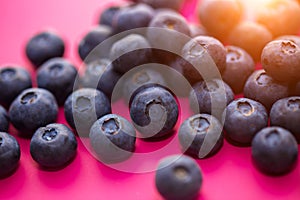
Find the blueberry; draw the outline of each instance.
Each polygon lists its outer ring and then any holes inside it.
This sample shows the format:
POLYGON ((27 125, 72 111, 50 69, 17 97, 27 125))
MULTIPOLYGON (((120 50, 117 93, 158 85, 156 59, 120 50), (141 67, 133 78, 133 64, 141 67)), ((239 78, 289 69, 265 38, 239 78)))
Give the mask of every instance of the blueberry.
POLYGON ((38 67, 51 58, 58 57, 62 57, 64 53, 65 49, 65 47, 64 42, 60 36, 55 33, 47 31, 45 31, 39 33, 35 35, 30 39, 26 45, 26 54, 28 58, 35 67, 38 67))
POLYGON ((14 66, 6 66, 0 69, 0 94, 1 92, 0 98, 0 102, 2 106, 8 107, 15 98, 24 90, 32 87, 32 83, 30 73, 29 75, 28 71, 23 68, 14 66))
POLYGON ((112 62, 108 59, 99 59, 94 61, 87 64, 85 70, 84 74, 81 78, 80 82, 81 82, 82 87, 89 88, 95 88, 102 91, 106 94, 107 97, 111 98, 113 90, 118 81, 121 77, 121 75, 113 70, 112 62))
POLYGON ((69 95, 72 92, 75 80, 77 76, 77 71, 74 65, 67 60, 62 58, 52 58, 44 63, 38 70, 37 73, 37 84, 39 88, 43 88, 49 90, 55 97, 57 101, 58 105, 63 105, 66 99, 69 95))
POLYGON ((110 51, 110 58, 113 62, 113 69, 117 72, 123 74, 127 72, 133 68, 140 65, 148 63, 152 55, 152 51, 151 50, 150 45, 147 40, 143 36, 136 34, 131 34, 123 38, 114 43, 110 51))
POLYGON ((9 127, 9 118, 6 110, 1 106, 0 107, 0 132, 7 132, 9 127))
POLYGON ((62 124, 52 123, 54 124, 48 124, 47 126, 37 129, 32 138, 30 142, 30 153, 33 159, 41 166, 45 168, 52 169, 57 169, 65 166, 75 157, 77 149, 77 141, 75 136, 71 130, 66 126, 62 124))
POLYGON ((110 37, 113 33, 111 27, 104 25, 101 25, 94 27, 86 33, 82 39, 81 40, 78 46, 78 51, 80 58, 86 62, 95 60, 99 59, 99 55, 102 57, 106 57, 108 56, 106 48, 110 48, 110 46, 106 47, 104 52, 101 48, 96 48, 100 43, 101 43, 110 37), (91 53, 95 48, 97 49, 92 54, 91 53), (100 54, 96 51, 101 51, 100 54), (84 60, 87 59, 89 60, 84 60))
POLYGON ((298 123, 300 119, 300 97, 298 96, 292 96, 294 97, 289 97, 281 99, 275 102, 272 107, 270 113, 270 124, 273 126, 279 126, 288 130, 292 133, 298 142, 299 144, 300 142, 300 136, 299 125, 298 123))
POLYGON ((100 160, 106 163, 115 163, 123 161, 129 158, 132 154, 135 149, 136 133, 134 128, 132 124, 124 118, 118 115, 113 114, 109 114, 104 116, 96 121, 93 125, 90 130, 90 136, 89 134, 91 144, 93 149, 100 160))
POLYGON ((120 7, 118 6, 113 6, 106 8, 101 14, 99 20, 99 24, 106 25, 112 27, 113 19, 115 15, 120 9, 120 7))
POLYGON ((111 107, 110 102, 107 96, 102 92, 96 89, 88 88, 83 88, 73 92, 66 100, 64 106, 64 112, 66 120, 71 127, 75 129, 79 134, 79 135, 83 137, 88 136, 90 128, 96 120, 105 115, 111 113, 111 107))
POLYGON ((26 136, 31 136, 34 132, 34 131, 40 127, 56 121, 58 112, 58 106, 54 96, 47 90, 39 88, 31 88, 23 91, 12 103, 9 109, 9 116, 12 124, 22 135, 26 136))
POLYGON ((256 133, 263 128, 267 127, 268 123, 268 113, 264 106, 260 103, 256 101, 249 99, 245 98, 241 98, 233 101, 227 106, 224 112, 224 128, 227 137, 238 145, 247 145, 245 146, 251 145, 252 140, 256 133))
POLYGON ((202 185, 203 179, 202 173, 197 163, 191 158, 187 156, 181 155, 173 155, 165 158, 160 161, 155 175, 155 182, 157 190, 161 194, 164 199, 169 200, 180 200, 184 199, 188 200, 195 199, 199 194, 202 185))
POLYGON ((292 134, 288 131, 282 128, 278 127, 267 127, 258 132, 254 138, 252 142, 252 158, 255 165, 261 172, 272 175, 280 175, 285 174, 291 171, 295 165, 297 161, 298 155, 298 146, 296 141, 292 134))
POLYGON ((253 72, 247 80, 244 87, 244 97, 257 101, 263 104, 269 112, 273 104, 274 103, 278 100, 286 97, 289 95, 289 91, 288 87, 285 83, 279 82, 275 80, 271 77, 263 70, 258 70, 254 72, 253 72))
POLYGON ((290 40, 279 39, 270 42, 265 46, 263 50, 261 55, 261 59, 262 65, 266 72, 273 78, 279 81, 287 81, 289 82, 294 81, 298 81, 300 78, 300 67, 299 69, 300 63, 300 46, 296 43, 290 40))
POLYGON ((135 0, 136 2, 148 4, 149 5, 156 9, 162 8, 166 8, 176 10, 178 11, 180 9, 183 2, 183 0, 135 0))
POLYGON ((16 169, 19 163, 21 153, 20 151, 20 147, 16 139, 11 135, 5 132, 0 132, 0 178, 4 178, 11 175, 16 169))
POLYGON ((158 138, 170 134, 174 127, 178 119, 178 114, 179 114, 177 102, 173 94, 163 87, 155 84, 148 84, 150 85, 145 85, 136 90, 137 91, 133 94, 129 104, 130 106, 130 116, 134 123, 135 127, 140 133, 142 138, 158 138))
POLYGON ((226 83, 219 79, 213 79, 209 81, 202 81, 197 83, 193 86, 193 90, 190 92, 189 103, 190 101, 190 106, 194 113, 203 113, 212 114, 217 118, 220 120, 223 112, 226 107, 230 102, 234 100, 234 94, 232 90, 226 83))
POLYGON ((207 65, 207 61, 203 58, 203 54, 207 52, 208 54, 214 62, 218 69, 221 74, 224 70, 226 66, 226 50, 222 43, 218 40, 215 38, 208 36, 197 36, 185 44, 182 50, 182 56, 185 60, 189 61, 192 65, 196 67, 204 70, 208 70, 211 66, 207 65))
POLYGON ((165 85, 166 84, 164 79, 162 75, 157 71, 146 68, 142 68, 142 69, 137 68, 137 69, 134 74, 130 74, 130 76, 128 76, 124 82, 123 91, 123 97, 125 97, 128 102, 130 98, 136 89, 140 88, 141 86, 146 85, 152 83, 161 85, 165 85))
POLYGON ((147 27, 152 18, 154 14, 154 10, 149 6, 145 4, 131 4, 131 5, 123 7, 116 13, 113 19, 112 24, 114 31, 119 33, 125 31, 137 28, 147 27))
POLYGON ((173 52, 180 54, 182 48, 186 43, 189 39, 190 31, 189 27, 185 18, 178 13, 171 11, 164 11, 159 12, 154 16, 149 25, 146 35, 149 42, 154 49, 155 47, 154 56, 160 63, 167 63, 174 60, 176 57, 173 52))
POLYGON ((215 154, 219 151, 223 144, 223 133, 222 126, 216 118, 211 115, 205 114, 198 114, 189 118, 182 123, 179 130, 178 135, 179 140, 182 151, 194 157, 199 158, 203 158, 211 156, 215 154))
POLYGON ((235 94, 238 94, 243 92, 243 90, 245 83, 251 74, 254 72, 255 68, 255 63, 251 56, 243 49, 235 46, 226 46, 226 66, 224 71, 222 75, 222 79, 231 87, 235 94))

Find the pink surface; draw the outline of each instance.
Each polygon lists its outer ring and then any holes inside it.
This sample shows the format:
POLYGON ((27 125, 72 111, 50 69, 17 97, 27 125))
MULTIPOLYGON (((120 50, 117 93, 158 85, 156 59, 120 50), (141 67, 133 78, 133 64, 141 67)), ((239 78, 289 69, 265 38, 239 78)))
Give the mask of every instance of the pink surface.
MULTIPOLYGON (((79 139, 78 153, 74 161, 68 166, 60 171, 52 172, 42 170, 31 158, 29 151, 29 139, 19 138, 11 127, 11 132, 16 136, 21 146, 22 153, 19 168, 12 176, 0 181, 0 199, 7 199, 91 199, 161 199, 155 188, 154 181, 154 172, 143 173, 139 174, 121 172, 104 165, 94 158, 79 139)), ((49 0, 45 1, 35 0, 20 1, 16 0, 0 0, 0 7, 1 16, 0 21, 1 32, 0 39, 0 64, 13 63, 23 66, 33 71, 33 69, 25 58, 23 52, 25 43, 30 36, 36 32, 48 28, 52 28, 65 37, 67 44, 66 57, 79 65, 76 49, 78 42, 84 33, 89 30, 91 26, 95 25, 101 9, 111 3, 117 3, 122 1, 94 0, 85 1, 81 0, 74 1, 68 0, 49 0)), ((204 182, 199 199, 205 200, 244 199, 268 200, 278 199, 291 200, 300 198, 300 168, 299 163, 293 171, 287 175, 280 177, 269 177, 258 172, 253 166, 251 162, 250 148, 240 148, 232 146, 226 142, 218 154, 208 159, 197 161, 201 167, 204 177, 204 182)), ((171 144, 169 153, 179 153, 177 137, 174 135, 165 141, 153 143, 137 140, 137 152, 142 153, 158 150, 166 145, 171 144)), ((187 0, 189 4, 184 7, 183 13, 189 20, 194 21, 194 15, 192 11, 196 4, 196 0, 187 0)), ((155 155, 135 163, 136 167, 156 165, 159 156, 155 155)), ((181 116, 178 123, 190 116, 187 100, 181 100, 181 116)), ((113 105, 113 110, 128 118, 128 112, 122 101, 113 105)), ((61 108, 58 122, 66 123, 61 108)))

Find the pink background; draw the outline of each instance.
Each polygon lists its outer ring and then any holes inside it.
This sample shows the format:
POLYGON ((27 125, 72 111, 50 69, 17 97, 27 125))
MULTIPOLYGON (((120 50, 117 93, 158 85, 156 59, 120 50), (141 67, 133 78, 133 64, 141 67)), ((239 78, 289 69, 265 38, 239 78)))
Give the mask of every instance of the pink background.
MULTIPOLYGON (((12 127, 9 131, 16 136, 21 146, 22 151, 20 165, 15 174, 0 181, 0 199, 43 199, 47 200, 60 199, 123 199, 127 200, 142 199, 162 199, 155 188, 154 179, 154 172, 139 174, 120 172, 104 165, 92 157, 79 139, 78 153, 74 161, 67 167, 59 171, 51 172, 42 170, 32 159, 29 152, 29 140, 18 137, 12 127)), ((79 66, 80 62, 78 58, 76 47, 83 34, 96 24, 99 14, 103 8, 112 3, 116 4, 123 1, 85 0, 49 0, 45 1, 37 0, 0 0, 0 65, 11 63, 23 66, 33 72, 32 68, 24 55, 24 46, 29 37, 38 31, 50 28, 54 29, 63 36, 67 43, 67 50, 65 56, 79 66)), ((213 157, 203 160, 197 160, 203 172, 204 182, 199 198, 203 200, 246 199, 266 200, 280 199, 285 200, 300 199, 300 168, 299 163, 293 171, 287 175, 279 177, 269 177, 258 172, 251 163, 251 149, 234 147, 226 142, 219 153, 213 157)), ((137 152, 149 152, 159 149, 174 139, 175 142, 171 153, 180 153, 176 134, 165 141, 151 143, 137 140, 137 152)), ((196 0, 187 0, 188 5, 183 6, 183 14, 190 20, 194 20, 193 10, 196 4, 196 0)), ((191 115, 187 102, 184 98, 181 102, 181 115, 178 124, 191 115)), ((128 118, 128 112, 122 102, 117 102, 112 108, 128 118)), ((156 163, 159 158, 154 156, 151 160, 145 160, 137 165, 149 162, 156 163)), ((61 108, 58 122, 66 123, 61 108)))

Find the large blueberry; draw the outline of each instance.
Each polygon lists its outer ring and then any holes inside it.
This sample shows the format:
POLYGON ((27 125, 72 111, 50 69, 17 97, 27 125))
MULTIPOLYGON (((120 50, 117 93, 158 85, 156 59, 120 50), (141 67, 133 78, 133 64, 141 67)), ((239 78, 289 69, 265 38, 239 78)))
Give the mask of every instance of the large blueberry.
POLYGON ((158 191, 166 200, 184 200, 182 199, 190 200, 195 199, 199 194, 202 185, 203 179, 202 173, 197 163, 191 158, 187 156, 181 155, 172 155, 174 156, 169 156, 165 158, 160 161, 155 175, 155 184, 158 191))
POLYGON ((120 9, 120 7, 118 6, 113 6, 109 7, 102 11, 102 13, 100 15, 99 20, 99 24, 107 25, 108 26, 112 27, 112 25, 113 19, 115 15, 120 9))
POLYGON ((287 173, 291 171, 295 165, 297 161, 298 155, 298 146, 296 141, 294 137, 288 130, 278 127, 267 127, 258 132, 254 138, 252 142, 252 155, 253 161, 255 165, 258 169, 264 173, 272 175, 279 175, 287 173))
POLYGON ((192 109, 195 113, 203 113, 212 114, 220 120, 223 112, 226 107, 234 98, 234 94, 232 90, 226 83, 219 79, 213 79, 209 81, 202 81, 197 83, 193 86, 193 90, 190 93, 189 102, 190 100, 190 105, 192 109))
POLYGON ((149 62, 152 55, 152 51, 151 50, 150 45, 146 39, 141 35, 135 34, 131 34, 123 38, 114 43, 110 51, 110 58, 113 62, 113 69, 117 72, 123 74, 127 72, 133 68, 143 64, 145 64, 149 62))
MULTIPOLYGON (((86 62, 91 60, 95 60, 99 58, 99 54, 102 57, 107 57, 107 51, 108 50, 103 47, 99 48, 96 48, 100 43, 101 43, 110 37, 113 33, 111 27, 104 25, 101 25, 94 27, 86 33, 82 39, 81 40, 78 46, 78 52, 81 59, 86 61, 86 62), (95 48, 97 50, 91 54, 90 54, 95 48), (88 60, 84 59, 89 58, 88 60), (102 50, 105 49, 105 51, 102 50)), ((108 49, 111 46, 107 46, 108 49)))
POLYGON ((270 124, 273 126, 279 126, 284 128, 290 131, 294 136, 298 142, 299 144, 300 142, 300 132, 299 128, 300 114, 300 97, 298 96, 292 96, 294 97, 289 97, 281 99, 275 102, 272 107, 270 113, 270 124))
POLYGON ((75 157, 77 149, 77 141, 75 136, 71 130, 66 126, 62 124, 52 123, 54 124, 48 124, 47 126, 37 129, 32 138, 30 142, 30 153, 33 159, 39 164, 43 167, 47 168, 56 169, 63 167, 71 161, 75 157))
POLYGON ((96 121, 91 128, 89 136, 92 147, 95 152, 97 156, 102 162, 109 163, 115 163, 123 161, 129 158, 132 154, 135 149, 136 134, 135 130, 133 126, 129 121, 122 117, 118 115, 113 114, 109 114, 104 116, 96 121))
MULTIPOLYGON (((182 54, 183 58, 191 63, 195 68, 200 69, 201 69, 201 72, 204 77, 202 78, 209 78, 205 76, 210 72, 212 68, 216 66, 219 71, 220 75, 223 72, 226 67, 226 50, 224 46, 220 41, 215 38, 208 36, 197 36, 185 44, 182 50, 182 54)), ((217 76, 214 77, 217 78, 217 76)))
POLYGON ((243 93, 243 89, 246 82, 250 75, 254 72, 255 68, 255 63, 253 59, 244 49, 234 46, 226 46, 226 66, 224 71, 222 75, 223 80, 232 88, 235 94, 243 93))
POLYGON ((0 178, 4 178, 12 174, 16 169, 18 165, 20 158, 21 153, 20 151, 20 147, 16 139, 11 135, 5 132, 0 132, 0 178))
POLYGON ((6 110, 1 106, 0 107, 0 132, 7 132, 9 127, 9 118, 6 110))
POLYGON ((113 70, 113 67, 111 61, 107 59, 99 59, 94 61, 87 64, 85 70, 84 74, 81 77, 81 86, 87 88, 95 88, 102 91, 110 98, 112 95, 113 90, 118 81, 121 77, 121 75, 113 70))
POLYGON ((289 89, 287 85, 285 83, 276 81, 271 77, 263 70, 258 70, 254 72, 253 72, 246 82, 244 88, 244 97, 257 101, 263 104, 269 112, 274 102, 275 103, 278 100, 282 98, 288 97, 289 93, 289 89))
POLYGON ((183 0, 134 0, 135 2, 144 3, 149 5, 156 9, 162 8, 166 8, 171 9, 178 10, 180 9, 183 2, 183 0))
POLYGON ((267 127, 268 123, 268 113, 264 106, 260 103, 250 99, 245 98, 241 98, 233 101, 227 106, 224 112, 224 128, 226 132, 227 137, 238 145, 251 145, 252 140, 256 133, 263 128, 267 127))
POLYGON ((31 39, 30 37, 30 39, 26 45, 26 54, 28 58, 35 67, 38 67, 51 58, 58 57, 62 57, 64 53, 65 49, 65 47, 64 42, 60 36, 53 32, 46 31, 35 34, 31 39))
POLYGON ((172 11, 164 11, 159 12, 154 16, 149 25, 146 35, 149 42, 154 49, 153 50, 154 55, 155 59, 161 63, 166 63, 172 61, 181 51, 182 47, 186 44, 189 39, 190 31, 189 27, 184 17, 177 13, 172 11))
POLYGON ((130 116, 133 121, 136 128, 140 133, 142 138, 156 138, 164 136, 170 133, 173 129, 178 119, 179 110, 177 102, 173 94, 163 87, 155 84, 146 85, 136 90, 135 94, 133 94, 130 103, 130 116))
POLYGON ((33 134, 36 129, 40 127, 56 121, 58 112, 58 106, 54 96, 47 90, 39 88, 31 88, 23 91, 12 103, 9 109, 9 115, 11 122, 16 129, 20 132, 20 134, 29 136, 33 134))
POLYGON ((102 92, 96 89, 88 88, 83 88, 73 92, 66 100, 64 106, 64 111, 65 117, 69 125, 77 131, 80 136, 88 136, 90 128, 96 120, 105 115, 111 113, 111 107, 110 102, 107 96, 102 92))
POLYGON ((117 32, 121 32, 137 28, 147 27, 151 20, 154 14, 154 10, 149 6, 145 4, 131 4, 131 5, 123 7, 115 14, 112 23, 113 30, 117 32))
POLYGON ((6 66, 0 69, 0 94, 1 92, 0 98, 0 102, 3 106, 8 107, 15 98, 24 90, 32 87, 32 83, 30 73, 29 75, 28 71, 23 68, 15 66, 6 66))
POLYGON ((180 142, 181 150, 194 157, 199 158, 203 158, 208 157, 213 155, 219 151, 223 144, 223 133, 222 126, 216 118, 211 115, 205 114, 198 114, 191 117, 184 121, 180 127, 178 134, 179 142, 180 142))
POLYGON ((75 67, 72 63, 65 59, 61 58, 54 58, 47 61, 38 69, 37 74, 37 81, 38 87, 46 89, 50 91, 55 97, 57 101, 58 105, 63 105, 66 99, 72 92, 74 85, 75 80, 77 76, 77 71, 75 67))

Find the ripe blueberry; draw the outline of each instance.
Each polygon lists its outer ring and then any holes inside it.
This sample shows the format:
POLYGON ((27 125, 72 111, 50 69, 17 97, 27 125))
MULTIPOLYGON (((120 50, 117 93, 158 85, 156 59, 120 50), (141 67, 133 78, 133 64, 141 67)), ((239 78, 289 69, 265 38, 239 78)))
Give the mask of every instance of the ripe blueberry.
POLYGON ((72 92, 75 80, 77 76, 77 71, 74 65, 68 61, 62 58, 52 58, 44 63, 38 70, 37 73, 37 83, 38 87, 46 89, 50 91, 55 97, 57 101, 58 105, 63 105, 66 99, 72 92))
POLYGON ((155 175, 155 184, 158 191, 166 200, 180 200, 184 199, 191 200, 196 198, 199 194, 202 185, 203 179, 202 173, 197 163, 191 158, 187 156, 181 155, 172 155, 174 156, 169 156, 165 158, 160 161, 155 175))
POLYGON ((180 127, 178 135, 181 148, 182 151, 188 154, 197 158, 203 158, 208 157, 213 155, 219 151, 223 144, 223 133, 222 127, 220 123, 216 118, 211 115, 205 114, 198 114, 191 117, 184 121, 180 127))
POLYGON ((57 169, 63 167, 71 161, 75 157, 77 149, 77 141, 75 136, 71 130, 66 126, 62 124, 52 123, 54 124, 48 124, 47 126, 37 129, 32 138, 30 142, 30 153, 33 159, 44 168, 53 169, 57 169))
POLYGON ((0 104, 6 107, 9 107, 12 101, 24 90, 32 87, 32 83, 30 73, 29 75, 28 71, 23 68, 14 66, 6 66, 0 69, 0 94, 1 92, 0 98, 0 104))
POLYGON ((24 135, 31 136, 38 127, 44 126, 48 124, 56 121, 58 112, 58 106, 54 96, 47 90, 39 88, 31 88, 23 91, 12 103, 9 109, 9 116, 12 124, 20 133, 24 135))
POLYGON ((298 155, 298 146, 296 141, 292 134, 288 131, 282 128, 278 127, 267 127, 258 132, 254 138, 252 142, 252 158, 255 165, 258 169, 264 173, 272 175, 279 175, 284 174, 290 172, 293 168, 297 161, 298 155))
POLYGON ((224 118, 224 129, 226 133, 227 138, 233 142, 238 145, 251 145, 252 140, 256 133, 263 128, 267 127, 268 123, 268 113, 264 106, 260 103, 250 99, 245 98, 241 98, 233 101, 227 106, 223 116, 224 118))
POLYGON ((12 174, 16 169, 18 165, 20 158, 20 147, 16 139, 11 135, 5 132, 0 132, 0 178, 4 178, 12 174))
POLYGON ((172 93, 166 89, 158 85, 151 84, 143 86, 136 90, 135 94, 133 94, 129 104, 130 104, 130 116, 134 123, 135 127, 140 133, 142 138, 156 138, 164 136, 170 133, 173 129, 177 121, 179 112, 177 102, 172 93))
POLYGON ((89 134, 91 144, 96 154, 100 160, 106 163, 115 163, 123 161, 129 158, 132 154, 135 148, 136 134, 135 130, 132 124, 124 118, 118 115, 113 114, 109 114, 102 117, 96 121, 93 125, 90 130, 90 136, 89 134))
POLYGON ((26 45, 26 54, 28 58, 35 67, 38 67, 51 58, 58 57, 62 57, 64 53, 65 47, 64 42, 61 38, 60 36, 55 33, 47 31, 45 31, 39 33, 35 35, 30 39, 26 45))
POLYGON ((80 136, 88 136, 90 128, 96 120, 105 115, 111 113, 111 107, 110 102, 107 96, 102 92, 96 89, 88 88, 83 88, 73 92, 66 100, 64 106, 64 113, 68 124, 78 132, 80 136))

